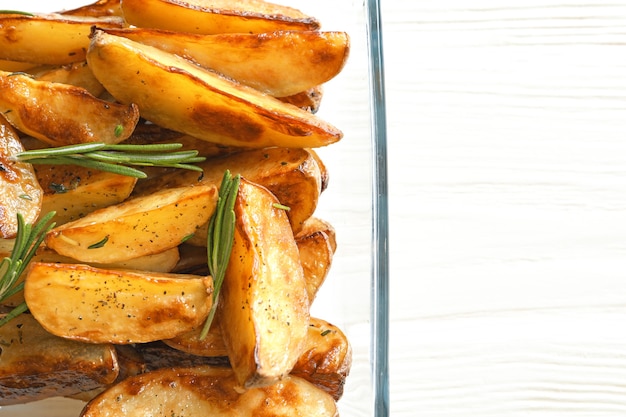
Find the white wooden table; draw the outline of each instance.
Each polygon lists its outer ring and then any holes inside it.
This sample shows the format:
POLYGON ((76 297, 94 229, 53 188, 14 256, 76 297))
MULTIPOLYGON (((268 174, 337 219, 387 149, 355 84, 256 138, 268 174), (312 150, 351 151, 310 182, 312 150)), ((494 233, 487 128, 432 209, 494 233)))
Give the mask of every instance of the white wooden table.
POLYGON ((388 107, 391 229, 391 408, 393 416, 624 416, 626 407, 626 1, 474 0, 407 1, 382 0, 388 107))

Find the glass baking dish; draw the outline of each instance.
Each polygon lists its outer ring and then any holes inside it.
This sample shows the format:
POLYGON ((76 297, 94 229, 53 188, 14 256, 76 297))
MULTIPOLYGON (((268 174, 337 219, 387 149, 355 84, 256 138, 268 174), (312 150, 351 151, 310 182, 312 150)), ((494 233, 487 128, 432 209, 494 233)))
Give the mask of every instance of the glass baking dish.
MULTIPOLYGON (((344 137, 340 142, 317 150, 330 173, 329 187, 324 191, 315 215, 332 223, 336 230, 338 245, 331 271, 313 304, 311 314, 341 327, 351 342, 353 353, 352 369, 346 383, 343 396, 338 402, 340 415, 357 417, 364 416, 386 417, 389 413, 388 376, 387 372, 388 316, 388 255, 385 100, 379 0, 349 1, 321 0, 314 2, 303 0, 284 0, 275 2, 295 7, 321 20, 323 30, 348 31, 351 41, 350 57, 342 72, 324 86, 324 95, 318 115, 343 131, 344 137)), ((0 417, 23 417, 36 415, 40 417, 65 417, 78 416, 84 403, 59 397, 21 405, 0 407, 0 417)), ((13 0, 0 0, 0 9, 44 12, 75 8, 90 1, 70 0, 17 2, 13 0)))

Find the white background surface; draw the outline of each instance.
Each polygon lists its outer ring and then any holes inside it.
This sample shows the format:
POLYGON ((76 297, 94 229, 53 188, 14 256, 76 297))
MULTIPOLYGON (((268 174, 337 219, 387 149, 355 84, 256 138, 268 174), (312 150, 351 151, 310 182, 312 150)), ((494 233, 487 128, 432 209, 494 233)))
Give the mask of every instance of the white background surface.
MULTIPOLYGON (((393 416, 623 416, 626 412, 626 147, 626 1, 449 0, 427 1, 382 0, 387 88, 391 226, 391 408, 393 416)), ((366 190, 340 187, 350 198, 334 219, 347 226, 351 215, 362 216, 368 202, 366 190)), ((360 133, 362 97, 347 94, 340 101, 341 120, 360 133)), ((355 269, 367 264, 367 245, 357 241, 369 232, 356 227, 346 246, 355 269)), ((363 62, 358 60, 349 70, 348 90, 358 91, 363 62)), ((341 162, 363 175, 363 149, 358 146, 353 158, 341 162)), ((336 306, 341 293, 327 296, 328 303, 343 313, 353 307, 352 301, 336 306)), ((336 1, 338 18, 358 2, 336 1)), ((368 389, 349 383, 349 396, 368 389)), ((339 272, 349 271, 349 264, 338 265, 339 272)), ((367 288, 358 288, 355 298, 367 292, 367 288)))
POLYGON ((626 412, 626 32, 626 1, 425 1, 413 2, 383 0, 388 100, 392 249, 391 399, 393 416, 623 416, 626 412))

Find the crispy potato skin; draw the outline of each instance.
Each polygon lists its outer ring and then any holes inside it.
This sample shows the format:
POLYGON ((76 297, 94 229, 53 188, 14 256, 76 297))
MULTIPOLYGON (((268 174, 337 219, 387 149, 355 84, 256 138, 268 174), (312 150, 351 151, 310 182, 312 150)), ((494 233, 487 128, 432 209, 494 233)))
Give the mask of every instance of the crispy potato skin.
POLYGON ((190 331, 203 323, 212 305, 212 278, 206 277, 137 271, 101 269, 79 264, 35 263, 30 264, 25 281, 24 297, 34 318, 50 333, 69 339, 91 343, 108 343, 123 344, 147 342, 169 338, 190 331), (64 301, 51 306, 50 299, 59 299, 64 301))
POLYGON ((17 214, 21 213, 28 224, 35 221, 39 215, 41 209, 43 197, 43 192, 31 164, 12 161, 11 157, 25 150, 17 133, 4 117, 0 115, 0 237, 5 238, 14 237, 17 231, 17 214))
POLYGON ((207 34, 224 33, 256 33, 269 32, 277 30, 318 30, 320 26, 319 22, 313 17, 304 14, 296 9, 258 0, 241 0, 237 1, 219 0, 204 1, 200 0, 123 0, 122 5, 122 10, 127 22, 138 27, 157 28, 183 32, 207 34))
POLYGON ((246 86, 199 67, 182 58, 159 49, 100 31, 95 31, 87 55, 87 60, 95 76, 116 99, 123 103, 136 103, 143 117, 166 128, 179 131, 204 140, 222 145, 260 148, 272 146, 313 148, 328 145, 339 141, 343 135, 340 130, 310 113, 246 86), (117 67, 114 73, 109 69, 113 66, 117 67))
POLYGON ((57 337, 44 330, 30 314, 23 314, 11 321, 0 329, 0 344, 2 348, 0 356, 0 405, 18 404, 56 396, 72 395, 103 387, 115 381, 119 373, 119 368, 114 346, 109 344, 86 344, 57 337))
POLYGON ((233 248, 220 295, 218 306, 219 322, 231 364, 241 385, 247 387, 263 386, 275 383, 290 372, 302 351, 309 322, 309 305, 303 273, 296 244, 284 210, 273 207, 277 200, 268 190, 242 178, 234 209, 236 218, 233 248))
POLYGON ((337 405, 331 396, 301 378, 289 377, 271 386, 242 391, 231 369, 206 366, 192 368, 166 368, 131 377, 108 389, 88 403, 82 412, 81 417, 147 416, 164 417, 184 415, 226 417, 250 416, 261 417, 338 417, 337 405), (158 396, 159 401, 153 400, 158 396))
POLYGON ((22 132, 32 136, 52 146, 58 146, 90 142, 118 143, 130 136, 139 119, 139 109, 133 104, 124 105, 101 100, 93 96, 85 88, 47 81, 38 81, 25 74, 0 72, 0 110, 11 124, 22 132))

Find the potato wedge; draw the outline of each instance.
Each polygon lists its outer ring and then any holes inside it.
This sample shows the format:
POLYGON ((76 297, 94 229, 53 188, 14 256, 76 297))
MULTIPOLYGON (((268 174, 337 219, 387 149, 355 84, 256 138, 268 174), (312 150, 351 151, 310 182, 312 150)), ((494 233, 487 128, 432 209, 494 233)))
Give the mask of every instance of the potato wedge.
POLYGON ((348 339, 340 328, 324 320, 317 318, 311 318, 306 340, 306 345, 302 354, 292 370, 291 375, 297 376, 307 380, 330 394, 336 401, 342 397, 346 379, 349 374, 352 364, 352 349, 348 339))
POLYGON ((0 59, 0 71, 13 72, 24 72, 39 66, 38 64, 8 60, 4 60, 0 59))
POLYGON ((277 30, 317 30, 320 26, 319 22, 313 17, 305 14, 296 9, 259 0, 241 0, 237 1, 225 0, 123 0, 122 5, 122 11, 127 22, 132 25, 140 27, 157 28, 183 32, 210 34, 221 33, 256 33, 269 32, 277 30))
POLYGON ((129 197, 138 179, 132 177, 101 171, 96 171, 82 167, 66 165, 35 165, 34 167, 37 179, 44 192, 42 204, 42 212, 46 213, 52 211, 57 212, 54 221, 59 225, 78 219, 95 210, 120 203, 129 197))
POLYGON ((302 228, 295 236, 296 241, 301 239, 305 239, 309 236, 316 233, 321 231, 327 235, 329 239, 329 243, 332 249, 333 255, 337 248, 337 244, 336 233, 335 229, 332 224, 318 217, 312 216, 303 222, 302 228))
POLYGON ((278 201, 269 191, 242 178, 234 209, 236 218, 233 248, 221 291, 218 306, 219 322, 231 364, 241 385, 248 388, 274 384, 289 373, 300 355, 304 346, 309 320, 309 302, 297 248, 285 211, 274 206, 278 201))
POLYGON ((30 264, 25 280, 24 296, 30 311, 34 317, 48 332, 64 338, 91 343, 111 343, 118 344, 141 343, 170 338, 189 331, 203 323, 212 305, 212 278, 208 277, 123 270, 107 270, 79 264, 35 263, 30 264), (62 300, 57 303, 50 300, 62 300))
POLYGON ((22 132, 32 136, 52 146, 58 146, 89 142, 118 143, 129 137, 139 119, 139 110, 135 104, 124 105, 101 100, 93 96, 84 88, 46 81, 38 81, 25 74, 17 73, 0 72, 0 111, 12 125, 22 132))
MULTIPOLYGON (((160 189, 193 184, 211 184, 219 187, 223 173, 227 169, 234 173, 239 173, 243 177, 270 190, 278 199, 280 203, 288 207, 287 215, 295 234, 301 229, 304 222, 313 215, 317 206, 321 192, 322 180, 320 169, 314 154, 308 149, 270 148, 236 153, 219 158, 212 158, 198 165, 203 169, 203 174, 200 178, 195 172, 173 172, 162 175, 149 180, 142 180, 138 182, 132 195, 145 195, 150 194, 160 189)), ((199 245, 206 245, 206 235, 198 233, 187 242, 199 245)))
POLYGON ((296 377, 287 377, 282 381, 268 387, 249 389, 242 392, 232 371, 227 368, 204 366, 192 368, 166 368, 131 377, 115 385, 102 393, 87 404, 80 417, 147 416, 160 417, 183 416, 206 416, 225 417, 252 416, 295 417, 338 417, 337 405, 331 396, 303 379, 296 377))
POLYGON ((163 251, 177 246, 209 220, 215 209, 217 198, 217 190, 215 186, 200 185, 194 186, 165 189, 153 194, 128 200, 122 203, 95 211, 77 220, 56 227, 47 234, 45 244, 60 254, 88 263, 113 263, 163 251))
POLYGON ((349 53, 349 36, 344 32, 294 31, 278 31, 267 33, 232 33, 213 35, 203 35, 142 28, 106 29, 107 34, 124 37, 143 44, 150 45, 193 61, 201 66, 215 71, 243 84, 275 97, 286 97, 311 89, 326 82, 336 76, 344 66, 349 53))
POLYGON ((55 336, 44 330, 38 322, 29 314, 22 314, 0 328, 0 345, 2 349, 0 356, 0 405, 24 403, 51 397, 72 395, 106 386, 116 380, 119 370, 115 348, 110 344, 86 344, 69 340, 55 336))
POLYGON ((33 74, 38 81, 45 81, 61 83, 83 88, 96 98, 104 92, 104 88, 100 82, 96 79, 85 61, 82 61, 53 68, 46 67, 41 69, 36 68, 28 71, 29 73, 33 74))
POLYGON ((0 197, 0 238, 10 238, 16 235, 18 226, 16 214, 21 213, 27 223, 32 223, 38 218, 42 204, 43 192, 31 164, 14 161, 10 158, 25 150, 17 133, 4 117, 0 115, 0 197))
POLYGON ((37 64, 62 65, 84 60, 89 43, 89 36, 92 26, 105 27, 123 27, 124 23, 123 19, 119 17, 89 17, 62 15, 53 13, 32 15, 18 14, 0 14, 0 59, 25 62, 37 64))
POLYGON ((342 139, 341 131, 312 114, 197 66, 185 59, 156 48, 96 30, 87 54, 87 61, 95 76, 116 99, 123 103, 136 103, 143 117, 161 126, 221 145, 249 147, 318 147, 328 145, 342 139))

